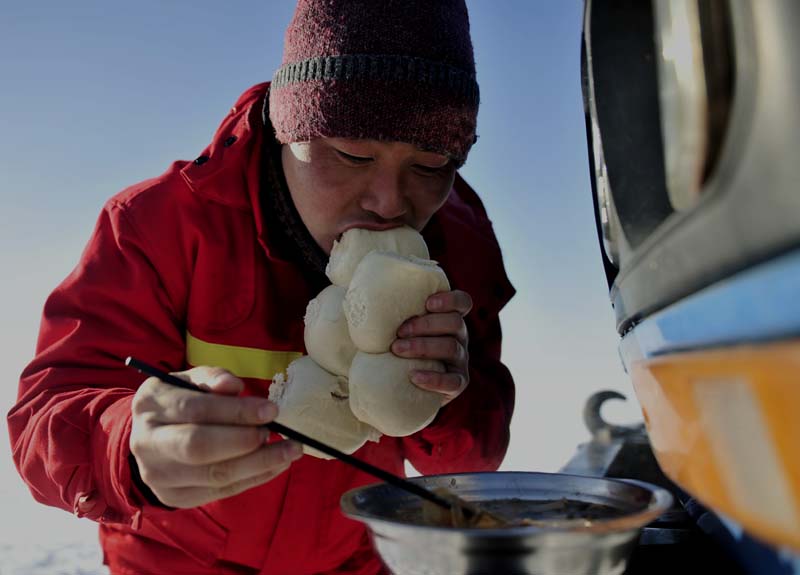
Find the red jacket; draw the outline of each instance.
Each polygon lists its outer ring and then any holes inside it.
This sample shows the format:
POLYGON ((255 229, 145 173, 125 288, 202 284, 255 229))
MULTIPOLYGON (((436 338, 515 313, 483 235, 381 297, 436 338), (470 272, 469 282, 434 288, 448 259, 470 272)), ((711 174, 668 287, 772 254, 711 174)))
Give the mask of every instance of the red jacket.
MULTIPOLYGON (((202 364, 220 365, 245 378, 248 393, 266 395, 271 377, 304 352, 302 316, 313 293, 298 264, 281 258, 268 242, 259 197, 263 125, 260 114, 268 83, 249 89, 230 111, 203 155, 208 161, 176 162, 162 175, 131 187, 108 201, 77 267, 46 301, 35 358, 21 375, 18 402, 7 416, 14 457, 19 470, 37 500, 98 521, 105 558, 114 573, 204 574, 209 573, 261 573, 295 575, 318 573, 379 573, 381 568, 361 523, 344 518, 338 507, 342 492, 376 480, 341 463, 305 456, 273 481, 236 496, 189 510, 171 510, 148 504, 132 484, 130 461, 131 398, 144 377, 122 365, 128 354, 172 371, 202 364)), ((464 394, 444 408, 431 426, 407 438, 384 437, 379 443, 368 443, 356 455, 399 475, 407 458, 421 474, 497 469, 507 448, 514 393, 510 374, 500 361, 499 311, 514 293, 504 271, 500 251, 480 200, 465 182, 458 177, 454 190, 424 231, 434 259, 439 261, 454 287, 470 292, 475 304, 467 319, 470 334, 471 382, 464 394)))

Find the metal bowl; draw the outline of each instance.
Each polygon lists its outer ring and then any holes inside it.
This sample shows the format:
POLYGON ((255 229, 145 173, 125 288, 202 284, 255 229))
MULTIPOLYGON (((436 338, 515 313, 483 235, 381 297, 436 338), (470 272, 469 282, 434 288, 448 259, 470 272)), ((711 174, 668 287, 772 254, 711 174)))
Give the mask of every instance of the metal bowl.
POLYGON ((397 575, 496 575, 525 574, 548 575, 609 575, 622 573, 641 529, 668 509, 673 498, 666 490, 643 482, 535 472, 496 472, 455 474, 419 477, 410 480, 431 489, 444 486, 468 501, 488 503, 516 499, 504 512, 510 519, 523 518, 533 502, 565 499, 611 507, 615 516, 607 519, 554 521, 552 525, 491 529, 437 527, 421 524, 422 499, 385 483, 370 485, 350 490, 341 497, 341 508, 346 515, 367 524, 376 550, 391 571, 397 575))

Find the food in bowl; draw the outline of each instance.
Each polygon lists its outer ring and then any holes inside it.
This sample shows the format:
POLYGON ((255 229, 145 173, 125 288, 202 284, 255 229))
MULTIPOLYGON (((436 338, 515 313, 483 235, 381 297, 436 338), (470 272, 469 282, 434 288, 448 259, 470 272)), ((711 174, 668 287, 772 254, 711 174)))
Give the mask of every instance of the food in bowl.
MULTIPOLYGON (((490 499, 482 501, 465 501, 459 498, 449 511, 424 499, 419 507, 411 507, 400 510, 397 518, 402 521, 425 526, 464 528, 496 528, 529 526, 546 527, 589 527, 597 520, 621 517, 626 513, 621 509, 600 503, 570 499, 563 497, 555 500, 541 499, 530 500, 518 498, 490 499), (464 513, 464 505, 474 512, 468 515, 464 513)), ((433 490, 440 497, 451 500, 457 499, 445 488, 437 488, 433 490)))

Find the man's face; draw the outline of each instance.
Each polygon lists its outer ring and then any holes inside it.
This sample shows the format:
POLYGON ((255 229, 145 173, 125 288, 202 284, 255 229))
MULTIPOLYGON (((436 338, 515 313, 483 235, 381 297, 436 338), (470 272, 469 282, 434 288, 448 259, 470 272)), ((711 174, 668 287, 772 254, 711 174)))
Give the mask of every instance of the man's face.
POLYGON ((455 167, 446 156, 420 150, 407 143, 333 138, 320 138, 308 142, 287 144, 282 147, 282 164, 293 201, 304 223, 317 243, 329 254, 336 239, 349 228, 357 227, 379 230, 405 225, 421 230, 446 199, 454 181, 455 167))

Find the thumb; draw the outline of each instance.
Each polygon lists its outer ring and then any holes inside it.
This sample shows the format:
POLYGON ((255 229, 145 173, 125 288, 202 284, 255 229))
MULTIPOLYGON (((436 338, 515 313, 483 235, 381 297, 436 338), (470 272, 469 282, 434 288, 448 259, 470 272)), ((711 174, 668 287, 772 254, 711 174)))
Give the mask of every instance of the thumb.
POLYGON ((199 366, 183 372, 176 374, 203 389, 215 393, 225 395, 237 395, 243 391, 245 387, 243 381, 227 370, 219 367, 209 366, 199 366))

